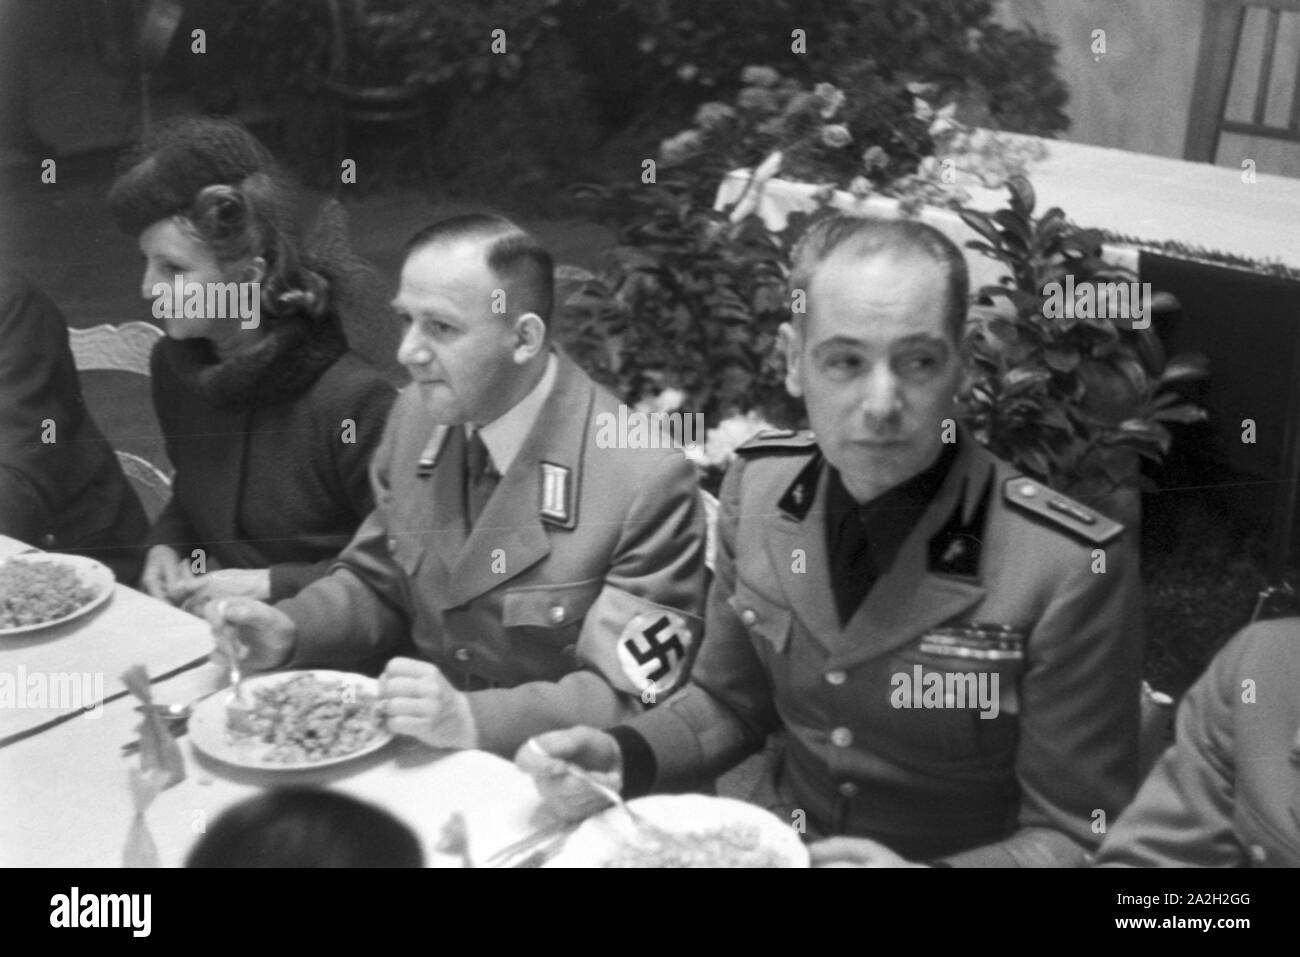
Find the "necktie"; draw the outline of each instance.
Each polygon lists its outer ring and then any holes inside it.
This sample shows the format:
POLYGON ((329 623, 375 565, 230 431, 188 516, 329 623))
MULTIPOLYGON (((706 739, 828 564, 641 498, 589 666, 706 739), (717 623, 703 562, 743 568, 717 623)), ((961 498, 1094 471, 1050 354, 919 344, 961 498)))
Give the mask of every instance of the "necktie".
POLYGON ((468 442, 466 462, 466 490, 467 524, 469 528, 473 528, 483 511, 497 484, 499 476, 493 465, 491 457, 479 432, 475 432, 468 442))
POLYGON ((864 600, 878 576, 867 540, 866 530, 857 509, 847 509, 839 514, 839 528, 831 554, 832 588, 842 627, 846 625, 864 600))

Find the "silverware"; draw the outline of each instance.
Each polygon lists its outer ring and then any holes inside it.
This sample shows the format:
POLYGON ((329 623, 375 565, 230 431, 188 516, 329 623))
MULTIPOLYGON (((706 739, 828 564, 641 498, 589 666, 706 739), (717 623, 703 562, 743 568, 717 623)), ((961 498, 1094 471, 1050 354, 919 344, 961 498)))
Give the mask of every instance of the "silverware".
POLYGON ((186 721, 192 716, 192 706, 179 704, 151 704, 136 706, 135 710, 142 714, 156 714, 166 721, 186 721))
POLYGON ((566 823, 557 823, 548 825, 533 833, 500 849, 480 863, 479 867, 499 868, 533 866, 540 866, 534 859, 541 858, 541 864, 557 854, 575 827, 566 823))
POLYGON ((536 752, 552 760, 562 761, 568 774, 582 781, 618 807, 638 829, 660 835, 665 834, 663 830, 632 809, 617 790, 609 786, 584 769, 574 764, 555 757, 544 750, 537 742, 535 738, 530 738, 527 744, 536 752))

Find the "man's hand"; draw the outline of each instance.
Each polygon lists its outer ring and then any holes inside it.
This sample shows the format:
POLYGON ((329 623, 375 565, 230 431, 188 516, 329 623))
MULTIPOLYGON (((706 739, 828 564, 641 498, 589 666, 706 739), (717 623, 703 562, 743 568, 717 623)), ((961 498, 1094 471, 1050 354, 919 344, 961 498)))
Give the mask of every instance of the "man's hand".
POLYGON ((291 619, 282 611, 265 603, 242 598, 216 600, 207 604, 206 617, 212 628, 217 647, 212 659, 219 664, 226 664, 220 659, 233 657, 239 662, 242 671, 249 673, 272 670, 285 664, 292 655, 296 640, 296 627, 291 619))
POLYGON ((164 601, 172 601, 171 595, 172 589, 193 577, 189 564, 181 559, 178 553, 168 545, 155 545, 149 549, 141 576, 140 584, 143 590, 152 597, 164 601))
POLYGON ((835 837, 809 845, 811 861, 813 867, 860 867, 881 868, 904 867, 927 867, 927 864, 908 861, 880 843, 865 838, 835 837))
POLYGON ((206 606, 215 599, 242 597, 264 602, 270 598, 270 577, 268 569, 223 569, 200 576, 187 575, 174 582, 167 590, 168 599, 185 610, 202 617, 206 615, 206 606))
POLYGON ((564 821, 579 821, 607 807, 610 802, 587 784, 569 773, 569 766, 574 765, 588 772, 616 791, 622 791, 622 753, 615 737, 588 727, 577 727, 570 729, 545 733, 530 739, 517 752, 515 760, 518 767, 533 777, 536 787, 549 809, 564 821))
POLYGON ((380 679, 380 703, 387 720, 387 727, 392 733, 413 737, 435 749, 470 749, 478 747, 478 735, 467 696, 453 687, 436 666, 428 662, 399 657, 389 661, 380 679))

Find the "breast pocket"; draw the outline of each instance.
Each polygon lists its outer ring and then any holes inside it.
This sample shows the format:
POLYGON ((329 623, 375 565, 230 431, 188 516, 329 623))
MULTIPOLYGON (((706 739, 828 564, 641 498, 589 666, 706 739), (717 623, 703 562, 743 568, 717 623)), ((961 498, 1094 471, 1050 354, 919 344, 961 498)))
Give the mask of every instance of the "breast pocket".
POLYGON ((566 648, 573 647, 572 653, 576 654, 576 643, 584 618, 604 586, 604 579, 597 578, 575 583, 512 588, 503 593, 502 624, 511 634, 540 638, 551 644, 566 648))
POLYGON ((895 693, 909 692, 911 707, 942 714, 929 721, 949 758, 1012 763, 1019 733, 1020 691, 1026 664, 1026 633, 1007 626, 974 623, 930 630, 902 654, 905 669, 895 679, 895 693))
POLYGON ((789 643, 792 620, 792 612, 781 603, 767 597, 741 579, 737 579, 735 591, 727 599, 728 604, 751 635, 763 642, 778 654, 785 653, 789 643))

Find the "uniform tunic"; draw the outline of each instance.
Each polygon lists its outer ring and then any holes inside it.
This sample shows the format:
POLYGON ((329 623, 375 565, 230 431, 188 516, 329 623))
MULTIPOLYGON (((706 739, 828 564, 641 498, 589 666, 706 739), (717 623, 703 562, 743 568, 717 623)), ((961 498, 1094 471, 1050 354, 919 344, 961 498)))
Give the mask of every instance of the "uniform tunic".
POLYGON ((1178 711, 1176 743, 1161 757, 1131 805, 1109 832, 1097 859, 1102 866, 1300 867, 1300 618, 1257 623, 1242 631, 1216 656, 1205 673, 1187 693, 1178 711))
POLYGON ((828 474, 810 434, 757 442, 744 449, 721 489, 716 575, 708 602, 705 636, 691 682, 682 692, 616 733, 632 758, 627 777, 654 774, 645 784, 661 790, 694 786, 760 747, 769 732, 784 730, 784 756, 775 770, 786 813, 801 812, 811 833, 870 836, 907 857, 978 866, 1078 864, 1099 839, 1096 821, 1113 821, 1131 797, 1136 781, 1141 638, 1136 554, 1122 527, 1022 476, 964 436, 942 483, 861 605, 842 627, 832 592, 824 518, 828 474), (626 741, 628 728, 649 744, 648 755, 626 741))
POLYGON ((679 448, 608 446, 599 440, 604 415, 617 417, 618 403, 565 356, 559 356, 554 382, 525 441, 511 459, 472 529, 466 517, 466 430, 436 426, 414 385, 401 392, 372 467, 376 507, 329 575, 279 605, 297 625, 298 640, 291 666, 353 667, 404 652, 422 656, 468 692, 482 748, 508 755, 534 733, 581 724, 607 725, 637 713, 681 684, 702 628, 705 525, 694 470, 679 448))

